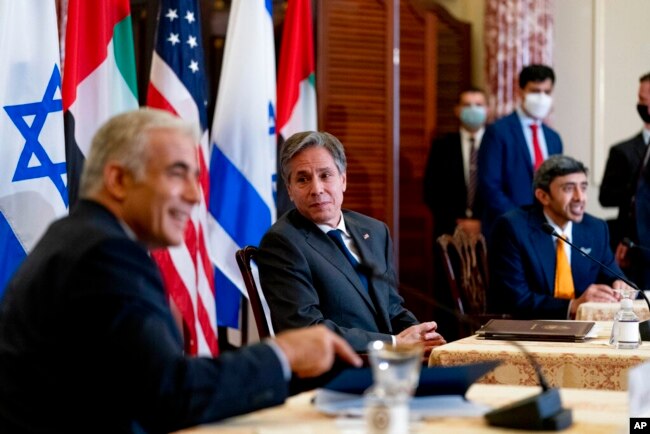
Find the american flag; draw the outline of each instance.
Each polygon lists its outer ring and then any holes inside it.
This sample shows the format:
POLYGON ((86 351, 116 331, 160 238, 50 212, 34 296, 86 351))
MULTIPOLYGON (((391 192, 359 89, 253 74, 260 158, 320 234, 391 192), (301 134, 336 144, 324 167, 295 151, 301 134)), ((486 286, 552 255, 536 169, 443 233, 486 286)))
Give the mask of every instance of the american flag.
POLYGON ((185 233, 185 242, 181 246, 151 252, 160 267, 173 310, 180 313, 185 341, 185 349, 188 354, 217 356, 218 352, 214 287, 214 271, 210 261, 209 246, 206 240, 207 220, 207 206, 209 194, 208 151, 207 113, 206 106, 206 85, 199 11, 197 0, 162 0, 158 18, 158 26, 147 97, 147 106, 164 109, 200 126, 201 139, 197 146, 200 175, 201 201, 194 211, 185 233))

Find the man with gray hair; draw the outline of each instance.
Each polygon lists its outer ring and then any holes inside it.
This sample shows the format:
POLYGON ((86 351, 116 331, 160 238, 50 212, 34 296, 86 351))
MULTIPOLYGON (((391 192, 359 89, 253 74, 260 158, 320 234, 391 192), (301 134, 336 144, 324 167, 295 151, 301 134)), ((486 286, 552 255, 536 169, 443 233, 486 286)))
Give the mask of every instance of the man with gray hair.
POLYGON ((365 215, 341 208, 346 187, 346 158, 343 145, 337 138, 327 132, 302 132, 292 135, 283 145, 280 158, 282 175, 295 208, 284 215, 271 227, 262 240, 256 260, 259 267, 261 284, 270 308, 273 327, 278 331, 318 324, 323 324, 346 339, 356 351, 366 351, 368 343, 373 340, 381 340, 401 344, 423 344, 427 350, 446 341, 436 332, 437 326, 434 321, 419 324, 413 314, 403 306, 403 300, 397 291, 392 242, 386 224, 365 215))
POLYGON ((627 288, 626 284, 604 268, 572 249, 569 245, 546 232, 543 227, 546 223, 565 239, 583 251, 622 275, 620 269, 616 264, 610 247, 607 223, 586 213, 588 169, 580 162, 566 155, 556 155, 548 158, 535 173, 533 185, 535 204, 513 210, 500 217, 495 224, 489 248, 490 276, 490 287, 487 295, 489 311, 510 314, 516 317, 531 319, 559 319, 574 318, 579 305, 586 301, 613 302, 619 300, 612 288, 627 288))
POLYGON ((168 432, 282 403, 289 393, 288 381, 293 373, 300 377, 313 377, 329 370, 336 356, 359 366, 361 360, 343 339, 321 326, 278 335, 272 340, 213 358, 187 357, 183 352, 182 337, 172 317, 158 269, 149 256, 149 249, 181 244, 188 219, 199 198, 196 147, 198 137, 192 125, 162 110, 138 110, 114 117, 96 133, 82 176, 81 199, 70 215, 52 224, 10 282, 0 308, 0 432, 80 432, 119 433, 168 432))

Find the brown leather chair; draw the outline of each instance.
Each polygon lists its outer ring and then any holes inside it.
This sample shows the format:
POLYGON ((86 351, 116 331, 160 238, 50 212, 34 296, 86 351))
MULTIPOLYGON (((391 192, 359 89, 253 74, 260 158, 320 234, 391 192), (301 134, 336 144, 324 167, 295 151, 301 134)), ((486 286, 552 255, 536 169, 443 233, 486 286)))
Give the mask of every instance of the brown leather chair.
POLYGON ((453 235, 445 234, 440 236, 437 240, 437 244, 440 249, 446 276, 456 312, 458 316, 466 318, 470 321, 459 320, 459 332, 461 337, 472 335, 479 327, 490 319, 508 317, 507 315, 487 313, 486 293, 489 283, 489 277, 486 241, 482 234, 470 234, 457 227, 453 235))
POLYGON ((274 336, 272 325, 270 323, 270 314, 268 307, 261 291, 258 286, 251 268, 251 263, 254 259, 258 248, 252 246, 247 246, 236 251, 236 260, 242 275, 258 332, 259 338, 262 339, 274 336), (269 320, 267 322, 267 312, 269 320))

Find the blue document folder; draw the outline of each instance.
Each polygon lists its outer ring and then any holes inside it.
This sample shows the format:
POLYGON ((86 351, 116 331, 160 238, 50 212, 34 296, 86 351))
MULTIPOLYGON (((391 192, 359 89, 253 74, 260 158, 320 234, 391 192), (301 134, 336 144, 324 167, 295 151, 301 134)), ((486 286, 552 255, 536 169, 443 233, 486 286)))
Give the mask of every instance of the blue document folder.
MULTIPOLYGON (((459 395, 464 396, 468 388, 481 377, 496 367, 501 362, 497 360, 470 364, 445 367, 423 367, 420 374, 419 383, 414 396, 449 395, 459 395)), ((370 366, 362 368, 350 368, 343 371, 322 388, 340 392, 354 394, 363 394, 372 384, 372 374, 370 366)))

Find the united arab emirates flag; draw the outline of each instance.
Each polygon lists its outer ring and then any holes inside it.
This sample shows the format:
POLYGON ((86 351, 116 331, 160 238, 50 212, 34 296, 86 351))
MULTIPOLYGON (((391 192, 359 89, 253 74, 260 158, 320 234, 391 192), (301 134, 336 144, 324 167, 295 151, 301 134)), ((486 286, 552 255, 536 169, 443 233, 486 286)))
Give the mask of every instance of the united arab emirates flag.
MULTIPOLYGON (((277 115, 278 147, 294 133, 310 130, 317 130, 317 103, 315 85, 315 74, 314 47, 311 5, 311 0, 289 0, 286 13, 280 53, 277 89, 277 115)), ((291 207, 278 167, 277 192, 277 211, 278 217, 291 207)))
POLYGON ((99 127, 112 116, 138 107, 137 89, 130 8, 129 0, 69 0, 65 41, 65 49, 63 83, 63 101, 68 179, 69 202, 71 206, 75 203, 78 195, 78 184, 83 162, 90 147, 91 139, 99 127))

